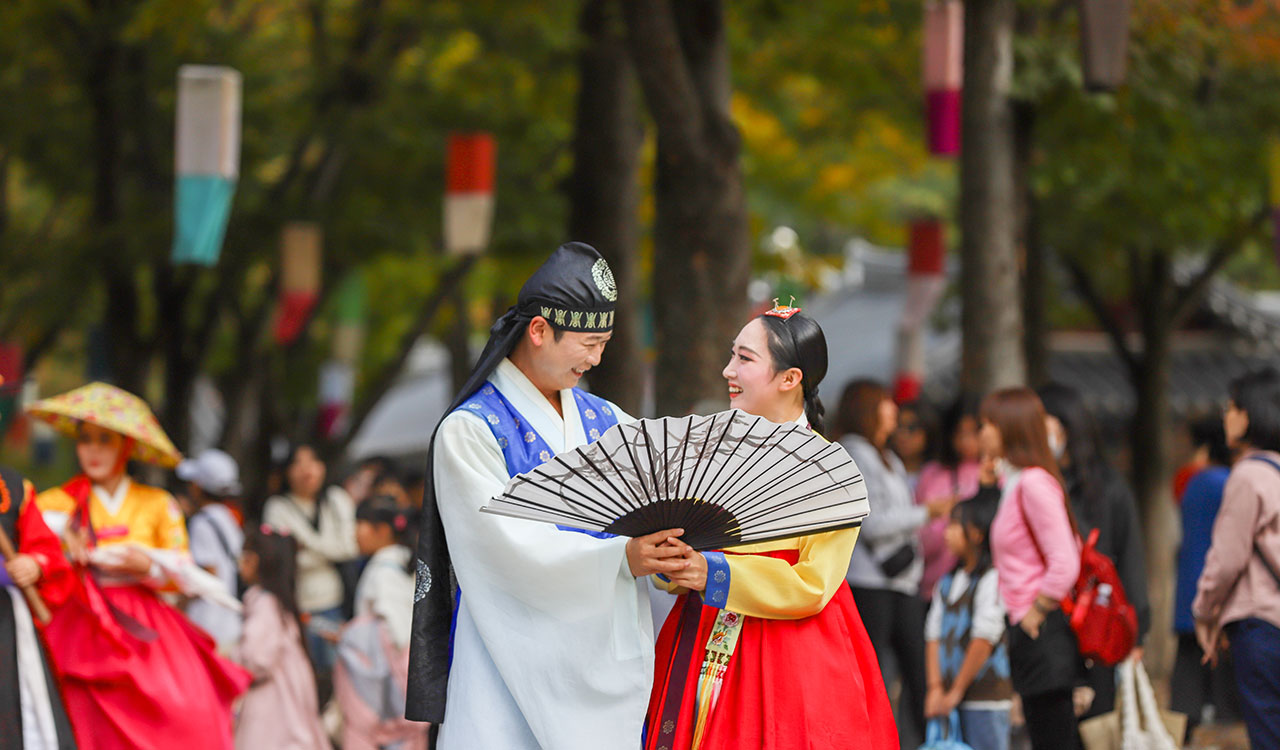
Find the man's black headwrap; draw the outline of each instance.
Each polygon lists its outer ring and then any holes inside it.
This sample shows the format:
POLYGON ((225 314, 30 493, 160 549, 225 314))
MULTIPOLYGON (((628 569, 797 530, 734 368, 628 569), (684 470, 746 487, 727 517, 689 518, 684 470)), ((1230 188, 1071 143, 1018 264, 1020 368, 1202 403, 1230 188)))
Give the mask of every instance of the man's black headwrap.
MULTIPOLYGON (((445 418, 481 387, 500 363, 515 348, 533 317, 542 316, 557 330, 576 332, 604 332, 612 330, 617 290, 609 265, 592 246, 572 241, 558 248, 521 288, 517 301, 491 328, 490 337, 468 379, 444 413, 445 418)), ((454 588, 448 548, 437 505, 434 478, 434 434, 428 454, 422 520, 417 548, 417 574, 405 717, 419 721, 441 722, 444 716, 451 647, 454 588)))

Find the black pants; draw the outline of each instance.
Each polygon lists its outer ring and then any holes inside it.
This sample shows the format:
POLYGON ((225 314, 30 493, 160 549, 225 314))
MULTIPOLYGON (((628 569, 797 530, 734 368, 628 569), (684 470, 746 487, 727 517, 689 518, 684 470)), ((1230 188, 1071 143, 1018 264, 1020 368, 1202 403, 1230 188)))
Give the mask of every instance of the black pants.
POLYGON ((1064 615, 1056 610, 1046 616, 1037 638, 1033 639, 1018 625, 1010 623, 1008 627, 1008 644, 1012 682, 1015 690, 1021 697, 1028 732, 1034 750, 1072 750, 1079 747, 1078 724, 1072 701, 1072 690, 1082 677, 1082 665, 1075 637, 1064 615))
POLYGON ((913 747, 923 742, 925 682, 924 637, 924 618, 926 603, 916 596, 883 589, 870 589, 851 586, 851 590, 879 662, 882 666, 891 653, 898 666, 902 682, 902 695, 897 717, 899 735, 905 746, 913 747))
POLYGON ((1022 695, 1022 705, 1028 733, 1033 750, 1075 750, 1080 747, 1077 722, 1072 701, 1072 690, 1068 688, 1030 696, 1022 695))
POLYGON ((1193 633, 1179 633, 1177 651, 1171 682, 1170 710, 1187 714, 1187 736, 1199 725, 1205 704, 1212 704, 1215 709, 1215 720, 1219 722, 1239 721, 1241 715, 1240 700, 1237 690, 1230 649, 1220 650, 1217 668, 1201 663, 1203 653, 1193 633))

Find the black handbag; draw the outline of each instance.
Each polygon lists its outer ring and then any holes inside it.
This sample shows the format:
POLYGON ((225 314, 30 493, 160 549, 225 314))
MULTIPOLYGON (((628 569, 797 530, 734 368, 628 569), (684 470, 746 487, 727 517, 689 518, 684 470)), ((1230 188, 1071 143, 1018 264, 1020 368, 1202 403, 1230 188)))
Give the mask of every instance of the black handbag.
POLYGON ((909 542, 903 544, 888 557, 877 562, 884 575, 889 578, 895 578, 909 567, 914 560, 916 556, 913 546, 909 542))

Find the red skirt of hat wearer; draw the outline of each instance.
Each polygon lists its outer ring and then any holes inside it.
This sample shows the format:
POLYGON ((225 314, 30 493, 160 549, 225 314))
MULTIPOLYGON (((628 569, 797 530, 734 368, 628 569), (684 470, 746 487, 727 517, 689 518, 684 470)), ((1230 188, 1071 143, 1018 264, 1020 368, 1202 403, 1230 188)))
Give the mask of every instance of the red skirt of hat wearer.
POLYGON ((140 748, 195 750, 232 750, 231 703, 246 690, 251 680, 247 672, 216 654, 212 639, 144 586, 105 586, 92 593, 96 583, 85 581, 87 590, 56 612, 45 634, 62 684, 65 704, 81 750, 140 748), (139 627, 149 640, 145 641, 128 631, 139 627))
MULTIPOLYGON (((647 750, 712 750, 743 748, 782 750, 817 748, 897 749, 898 737, 878 663, 851 594, 841 577, 834 594, 816 614, 792 619, 745 616, 718 688, 699 678, 706 664, 714 671, 716 658, 708 658, 708 642, 723 610, 701 604, 700 596, 681 594, 663 626, 656 647, 655 679, 649 708, 645 746, 647 750), (711 693, 716 693, 713 705, 706 706, 711 693)), ((748 554, 782 561, 796 568, 803 550, 792 549, 759 550, 748 554)), ((734 570, 733 586, 749 585, 747 570, 734 570)), ((744 548, 795 546, 798 539, 744 548)), ((731 564, 747 558, 725 553, 731 564)))
MULTIPOLYGON (((68 715, 81 750, 114 750, 125 748, 148 750, 233 750, 232 701, 247 689, 252 679, 247 671, 217 654, 213 640, 145 584, 101 582, 86 566, 78 566, 74 591, 43 631, 53 665, 59 678, 68 715)), ((92 522, 99 547, 126 542, 157 547, 164 541, 179 549, 186 546, 185 531, 171 497, 163 491, 133 482, 113 515, 89 494, 87 482, 80 476, 60 488, 51 489, 36 499, 47 509, 66 509, 92 522)))

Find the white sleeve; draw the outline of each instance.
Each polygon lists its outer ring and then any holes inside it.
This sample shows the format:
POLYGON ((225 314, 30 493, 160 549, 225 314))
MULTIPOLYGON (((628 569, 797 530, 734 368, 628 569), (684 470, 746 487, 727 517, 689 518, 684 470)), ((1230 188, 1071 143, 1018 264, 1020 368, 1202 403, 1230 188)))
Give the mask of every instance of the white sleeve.
POLYGON ((993 567, 985 573, 976 588, 974 596, 973 617, 971 628, 971 638, 980 638, 994 644, 999 643, 1006 626, 1006 611, 998 590, 998 574, 993 567))
POLYGON ((188 522, 189 550, 193 561, 198 565, 205 568, 212 568, 217 566, 225 557, 227 553, 223 551, 212 520, 203 516, 195 516, 188 522))
POLYGON ((925 623, 924 636, 925 642, 941 640, 943 610, 946 608, 941 594, 941 587, 940 583, 935 586, 930 607, 927 614, 925 623))
POLYGON ((614 403, 610 401, 607 402, 615 414, 618 424, 629 424, 638 420, 636 418, 627 413, 614 403))
POLYGON ((546 611, 566 620, 596 608, 601 601, 613 600, 620 573, 630 578, 625 556, 626 537, 600 539, 583 534, 558 530, 554 525, 479 512, 489 499, 502 493, 509 477, 503 455, 487 426, 476 416, 459 410, 444 420, 437 435, 434 474, 437 502, 462 591, 498 591, 532 609, 546 611))

